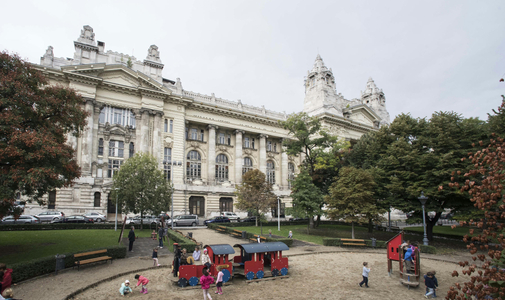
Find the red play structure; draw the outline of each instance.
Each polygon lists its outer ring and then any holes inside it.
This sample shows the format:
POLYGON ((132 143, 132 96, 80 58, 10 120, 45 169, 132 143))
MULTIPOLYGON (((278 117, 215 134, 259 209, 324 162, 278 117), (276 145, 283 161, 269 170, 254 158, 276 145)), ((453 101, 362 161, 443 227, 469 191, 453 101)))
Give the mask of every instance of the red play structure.
POLYGON ((400 249, 400 245, 403 243, 404 237, 404 232, 402 231, 387 242, 388 273, 391 277, 392 271, 392 261, 399 261, 400 283, 403 285, 407 285, 409 289, 412 287, 418 287, 420 284, 419 280, 421 272, 420 263, 420 251, 416 248, 413 254, 413 268, 410 270, 405 270, 404 267, 404 259, 403 261, 404 254, 402 249, 400 249), (411 279, 415 279, 415 281, 411 281, 411 279))
POLYGON ((233 261, 235 266, 234 275, 244 275, 249 281, 255 278, 260 279, 264 277, 279 276, 279 275, 284 276, 288 274, 288 257, 282 257, 282 251, 289 250, 289 247, 285 244, 281 242, 268 242, 265 243, 238 244, 234 246, 240 248, 240 256, 235 256, 233 261))

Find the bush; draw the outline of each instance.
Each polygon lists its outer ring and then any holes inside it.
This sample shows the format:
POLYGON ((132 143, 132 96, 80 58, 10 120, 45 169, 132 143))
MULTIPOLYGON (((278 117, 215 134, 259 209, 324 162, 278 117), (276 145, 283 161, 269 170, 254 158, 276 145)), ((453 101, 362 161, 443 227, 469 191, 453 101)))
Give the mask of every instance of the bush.
MULTIPOLYGON (((0 225, 0 231, 9 231, 28 230, 32 231, 33 230, 53 230, 76 229, 114 229, 116 224, 100 223, 95 224, 93 223, 46 223, 44 224, 34 224, 0 225)), ((118 228, 123 225, 118 224, 118 228)))
POLYGON ((181 246, 181 249, 186 249, 188 253, 192 253, 196 247, 196 243, 173 230, 169 229, 167 232, 168 237, 172 242, 173 243, 178 243, 179 246, 181 246))
POLYGON ((422 244, 420 245, 419 246, 422 254, 423 253, 436 254, 436 247, 422 244))
MULTIPOLYGON (((12 278, 14 283, 20 282, 34 277, 53 272, 55 271, 56 261, 55 256, 49 256, 47 257, 41 258, 15 264, 9 267, 13 269, 12 278)), ((107 248, 107 255, 112 257, 114 259, 126 257, 127 250, 126 246, 119 245, 117 246, 112 246, 107 248)), ((73 253, 65 253, 65 268, 73 267, 76 261, 73 255, 79 253, 97 250, 103 250, 103 248, 98 249, 91 249, 73 253)), ((102 256, 105 254, 98 254, 94 255, 91 255, 85 258, 90 258, 102 256)))
POLYGON ((341 239, 339 238, 323 238, 323 245, 326 246, 341 246, 342 244, 341 239))

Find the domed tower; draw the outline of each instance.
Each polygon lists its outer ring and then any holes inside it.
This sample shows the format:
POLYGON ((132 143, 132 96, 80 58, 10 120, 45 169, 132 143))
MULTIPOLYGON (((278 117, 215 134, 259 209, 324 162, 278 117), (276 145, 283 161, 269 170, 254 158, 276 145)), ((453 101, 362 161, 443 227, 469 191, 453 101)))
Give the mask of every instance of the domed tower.
POLYGON ((327 68, 319 54, 318 53, 313 67, 311 71, 309 71, 305 80, 305 88, 304 111, 305 112, 312 116, 325 112, 332 113, 338 115, 342 115, 342 106, 337 103, 339 98, 336 92, 336 85, 332 70, 327 68))
POLYGON ((361 99, 362 103, 373 109, 375 112, 381 119, 380 123, 381 125, 390 123, 390 116, 386 108, 386 103, 385 96, 382 90, 378 88, 371 77, 368 80, 365 90, 361 92, 361 99))

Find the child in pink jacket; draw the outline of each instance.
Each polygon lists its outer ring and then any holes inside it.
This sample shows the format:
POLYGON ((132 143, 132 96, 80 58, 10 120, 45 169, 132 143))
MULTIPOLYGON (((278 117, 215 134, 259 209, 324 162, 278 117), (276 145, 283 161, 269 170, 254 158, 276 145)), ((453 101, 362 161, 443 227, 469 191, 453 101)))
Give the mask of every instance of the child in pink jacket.
POLYGON ((146 278, 142 276, 137 274, 136 276, 135 274, 135 279, 139 280, 138 281, 136 286, 135 287, 135 288, 142 284, 142 288, 141 293, 146 294, 148 293, 146 285, 149 283, 149 280, 146 278))
POLYGON ((214 281, 214 280, 209 274, 206 268, 202 270, 203 275, 200 279, 200 283, 202 286, 204 298, 204 300, 207 300, 207 296, 209 300, 212 300, 210 293, 209 295, 210 283, 211 285, 214 281))
POLYGON ((217 291, 214 293, 221 295, 223 294, 222 290, 223 280, 224 273, 222 271, 222 266, 219 266, 217 267, 218 273, 216 281, 216 283, 217 291))

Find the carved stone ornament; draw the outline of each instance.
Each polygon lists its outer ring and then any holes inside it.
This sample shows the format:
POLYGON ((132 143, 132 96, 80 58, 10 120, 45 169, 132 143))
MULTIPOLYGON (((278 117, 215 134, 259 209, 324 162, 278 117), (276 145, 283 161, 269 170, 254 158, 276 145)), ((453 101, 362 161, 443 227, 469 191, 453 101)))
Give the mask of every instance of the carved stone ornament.
POLYGON ((200 143, 196 142, 197 141, 193 141, 189 143, 190 147, 196 148, 200 148, 200 143))
POLYGON ((272 158, 274 158, 275 154, 272 152, 267 152, 267 157, 272 158))
POLYGON ((160 60, 160 53, 157 46, 155 45, 151 45, 148 50, 148 54, 146 59, 153 61, 159 62, 160 60))
POLYGON ((294 162, 294 157, 292 156, 288 156, 288 160, 291 162, 294 162))
POLYGON ((165 142, 164 145, 164 147, 171 148, 173 147, 173 142, 165 142))
POLYGON ((81 31, 80 37, 78 39, 79 43, 80 42, 91 44, 95 44, 95 35, 91 26, 87 25, 85 25, 81 31))
POLYGON ((222 152, 228 152, 228 148, 225 146, 221 146, 223 145, 219 146, 218 145, 218 150, 222 152))
POLYGON ((253 152, 249 149, 245 149, 244 148, 243 153, 247 155, 251 155, 252 153, 253 152))

